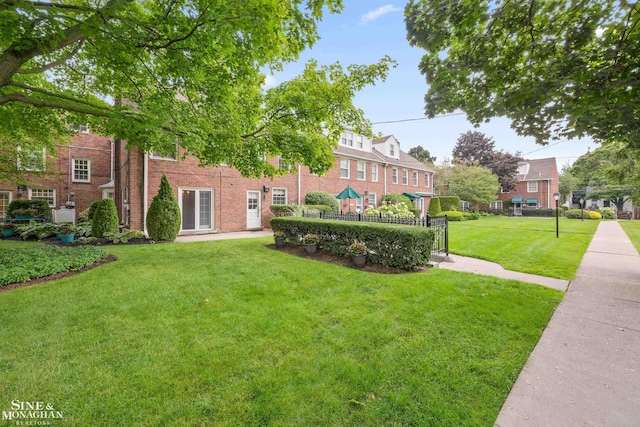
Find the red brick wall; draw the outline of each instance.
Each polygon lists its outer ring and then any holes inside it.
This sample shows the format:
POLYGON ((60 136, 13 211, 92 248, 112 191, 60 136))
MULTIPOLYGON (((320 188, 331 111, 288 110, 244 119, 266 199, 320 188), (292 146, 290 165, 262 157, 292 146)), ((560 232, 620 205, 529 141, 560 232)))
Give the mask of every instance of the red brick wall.
POLYGON ((27 181, 27 191, 20 196, 17 190, 17 185, 13 182, 0 182, 0 190, 12 192, 12 200, 19 198, 28 198, 29 189, 36 188, 54 189, 56 194, 55 207, 65 206, 66 201, 75 202, 76 214, 89 207, 92 201, 102 199, 102 190, 98 187, 111 181, 111 143, 109 138, 94 134, 78 134, 73 137, 70 145, 57 146, 57 153, 48 153, 47 166, 47 173, 42 177, 25 174, 27 181), (90 182, 86 183, 73 181, 71 159, 90 159, 90 182))
POLYGON ((538 198, 538 207, 545 208, 555 207, 555 201, 553 198, 553 194, 558 191, 558 179, 552 179, 551 181, 547 180, 542 180, 538 181, 538 192, 528 192, 528 182, 524 181, 518 182, 516 189, 508 193, 499 193, 497 200, 502 200, 504 208, 512 207, 505 202, 515 197, 521 196, 525 199, 523 205, 526 205, 526 200, 530 198, 538 198))

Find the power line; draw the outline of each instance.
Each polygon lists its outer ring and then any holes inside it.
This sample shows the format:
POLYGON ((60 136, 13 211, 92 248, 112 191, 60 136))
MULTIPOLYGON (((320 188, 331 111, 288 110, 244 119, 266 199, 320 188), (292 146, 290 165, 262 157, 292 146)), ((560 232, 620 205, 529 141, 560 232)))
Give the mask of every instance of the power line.
MULTIPOLYGON (((415 121, 426 120, 431 119, 428 117, 419 117, 421 118, 417 118, 403 119, 386 121, 376 122, 371 123, 373 124, 382 124, 395 123, 406 122, 415 121)), ((462 112, 460 113, 452 113, 433 117, 434 119, 437 118, 443 118, 453 116, 465 115, 466 113, 462 112)))
POLYGON ((542 147, 542 148, 537 149, 527 153, 521 154, 524 156, 540 151, 550 147, 554 146, 563 142, 567 142, 569 140, 567 139, 563 140, 561 140, 554 143, 555 144, 550 144, 542 147))

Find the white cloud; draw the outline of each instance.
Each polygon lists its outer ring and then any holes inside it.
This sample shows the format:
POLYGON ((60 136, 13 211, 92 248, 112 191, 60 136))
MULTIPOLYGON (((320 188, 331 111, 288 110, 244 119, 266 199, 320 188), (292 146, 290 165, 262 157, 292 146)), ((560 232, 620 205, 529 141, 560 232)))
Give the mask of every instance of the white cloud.
POLYGON ((361 17, 360 21, 360 25, 365 25, 369 22, 374 20, 386 14, 394 12, 401 11, 402 9, 393 5, 386 5, 368 12, 361 17))
POLYGON ((277 82, 275 78, 271 75, 266 75, 265 81, 263 85, 263 87, 267 88, 270 87, 275 86, 277 82))

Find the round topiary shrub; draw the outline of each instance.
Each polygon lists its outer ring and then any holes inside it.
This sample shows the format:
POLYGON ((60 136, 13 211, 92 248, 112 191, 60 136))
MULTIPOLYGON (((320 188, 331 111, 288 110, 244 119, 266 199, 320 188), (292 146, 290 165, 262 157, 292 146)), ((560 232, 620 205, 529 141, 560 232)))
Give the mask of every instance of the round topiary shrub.
POLYGON ((313 191, 306 194, 304 201, 305 205, 323 205, 330 206, 333 212, 340 212, 340 206, 337 198, 331 194, 326 192, 320 191, 313 191))
POLYGON ((91 236, 98 238, 104 237, 104 234, 108 232, 115 233, 119 233, 119 223, 116 206, 113 200, 108 198, 98 201, 97 202, 93 217, 91 229, 91 236))
POLYGON ((176 238, 180 231, 181 225, 181 214, 179 205, 166 175, 163 175, 158 194, 153 198, 146 217, 147 230, 151 238, 155 240, 163 240, 172 241, 176 238))
POLYGON ((591 211, 586 211, 585 214, 587 214, 588 212, 589 219, 597 219, 599 220, 603 218, 601 213, 597 211, 593 211, 589 210, 591 211))

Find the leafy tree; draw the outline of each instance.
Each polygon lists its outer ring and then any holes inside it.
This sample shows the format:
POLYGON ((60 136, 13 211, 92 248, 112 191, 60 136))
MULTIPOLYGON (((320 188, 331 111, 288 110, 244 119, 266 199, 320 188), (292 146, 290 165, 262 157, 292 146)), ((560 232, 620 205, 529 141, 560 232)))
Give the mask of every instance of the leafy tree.
POLYGON ((150 237, 155 240, 159 240, 174 241, 179 233, 181 226, 181 214, 179 205, 167 177, 163 173, 158 194, 153 198, 146 216, 146 223, 148 232, 150 237))
POLYGON ((630 147, 640 147, 640 117, 637 113, 638 98, 637 79, 640 62, 640 11, 635 2, 610 0, 576 2, 550 1, 412 0, 405 6, 405 19, 409 43, 426 51, 419 66, 429 86, 425 99, 425 112, 428 117, 461 109, 466 112, 469 120, 477 125, 493 117, 506 116, 512 120, 512 127, 521 135, 532 135, 539 144, 545 145, 552 139, 588 136, 599 142, 624 142, 630 147))
POLYGON ((615 152, 616 163, 608 168, 607 172, 609 177, 616 182, 624 182, 630 191, 631 200, 637 205, 640 205, 640 149, 630 149, 623 144, 620 144, 615 152))
POLYGON ((498 179, 489 169, 477 166, 468 166, 459 164, 453 166, 450 171, 448 177, 449 194, 458 196, 461 200, 465 200, 476 205, 481 204, 488 204, 495 200, 498 191, 500 186, 498 179))
POLYGON ((504 191, 510 191, 516 188, 518 182, 516 177, 518 168, 519 156, 504 152, 495 150, 495 142, 490 138, 480 132, 474 131, 469 131, 460 135, 452 152, 454 163, 459 163, 469 165, 478 165, 489 169, 498 177, 500 184, 504 191))
POLYGON ((435 156, 431 156, 430 152, 423 147, 419 145, 420 146, 412 147, 408 152, 408 154, 418 160, 426 164, 434 164, 438 158, 435 156))
MULTIPOLYGON (((570 169, 570 173, 578 179, 583 189, 587 186, 601 186, 611 181, 606 172, 617 162, 616 153, 616 147, 614 143, 609 145, 600 147, 581 156, 574 162, 570 169)), ((613 183, 617 184, 621 182, 617 180, 613 183)))
POLYGON ((560 174, 559 175, 559 191, 561 198, 563 204, 571 194, 574 191, 580 188, 581 180, 571 173, 571 168, 568 164, 563 166, 560 174))
POLYGON ((624 203, 629 200, 634 189, 627 186, 617 185, 607 185, 594 189, 585 196, 589 200, 601 200, 599 199, 607 200, 616 205, 617 211, 622 211, 624 203))
POLYGON ((231 2, 208 0, 175 2, 99 0, 92 2, 73 0, 46 2, 31 0, 0 0, 0 179, 20 173, 13 166, 17 146, 43 146, 53 153, 56 143, 65 142, 73 132, 69 125, 89 123, 93 131, 125 140, 148 151, 173 152, 176 142, 204 165, 228 164, 247 176, 289 174, 289 169, 277 169, 264 159, 279 156, 288 164, 306 164, 314 173, 322 173, 333 165, 332 147, 347 124, 357 132, 370 133, 370 124, 352 102, 355 92, 385 76, 392 62, 387 56, 374 65, 342 67, 338 64, 322 66, 310 60, 300 76, 264 91, 265 71, 281 70, 283 64, 297 60, 301 52, 318 40, 317 25, 325 10, 334 14, 342 10, 342 0, 248 0, 231 2))

